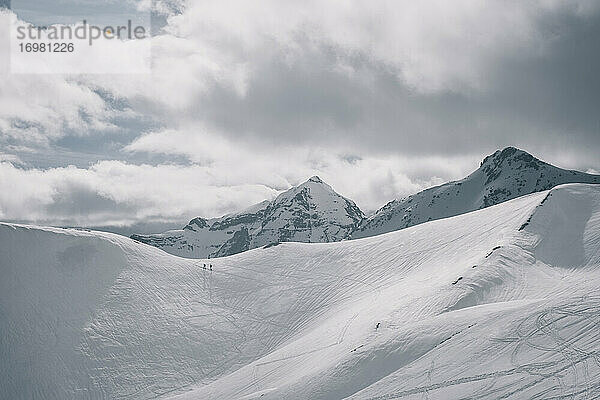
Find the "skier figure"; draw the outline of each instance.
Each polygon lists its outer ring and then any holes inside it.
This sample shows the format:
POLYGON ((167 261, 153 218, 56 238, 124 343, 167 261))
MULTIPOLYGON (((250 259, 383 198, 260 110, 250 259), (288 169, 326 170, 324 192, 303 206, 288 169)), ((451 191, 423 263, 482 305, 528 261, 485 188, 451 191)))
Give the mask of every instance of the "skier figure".
POLYGON ((205 271, 206 267, 206 263, 203 264, 203 268, 205 271))
POLYGON ((212 271, 212 264, 210 264, 210 271, 212 271))
POLYGON ((379 321, 376 325, 376 328, 375 328, 377 331, 380 326, 380 322, 379 321))

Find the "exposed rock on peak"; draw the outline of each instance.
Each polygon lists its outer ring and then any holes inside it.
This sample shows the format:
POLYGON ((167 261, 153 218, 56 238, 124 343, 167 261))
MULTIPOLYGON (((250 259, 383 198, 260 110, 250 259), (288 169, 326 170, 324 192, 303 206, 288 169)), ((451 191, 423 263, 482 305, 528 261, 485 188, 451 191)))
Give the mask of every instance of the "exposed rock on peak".
POLYGON ((490 183, 500 176, 503 170, 511 170, 515 171, 524 170, 539 170, 545 166, 551 166, 543 162, 524 151, 513 147, 507 147, 501 151, 499 150, 493 154, 485 158, 481 164, 481 168, 487 177, 486 184, 490 183))
POLYGON ((208 222, 205 218, 198 217, 193 219, 182 229, 187 229, 195 231, 199 229, 203 229, 209 227, 208 222))
POLYGON ((500 150, 498 150, 492 154, 485 157, 481 164, 481 166, 492 163, 496 165, 501 164, 506 161, 510 161, 511 159, 516 160, 520 159, 524 161, 529 161, 533 160, 540 161, 528 153, 515 147, 510 146, 500 150))

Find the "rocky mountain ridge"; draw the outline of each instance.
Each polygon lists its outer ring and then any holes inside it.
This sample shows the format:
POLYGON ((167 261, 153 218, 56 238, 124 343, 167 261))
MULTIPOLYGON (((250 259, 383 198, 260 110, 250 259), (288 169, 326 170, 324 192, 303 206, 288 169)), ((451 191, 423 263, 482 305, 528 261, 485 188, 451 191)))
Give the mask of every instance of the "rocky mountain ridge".
POLYGON ((235 254, 254 248, 290 241, 314 243, 330 242, 367 237, 402 229, 426 222, 462 214, 495 205, 517 197, 549 189, 558 185, 568 183, 600 183, 600 176, 558 168, 542 161, 522 150, 512 147, 508 147, 488 156, 482 161, 478 169, 464 179, 433 187, 402 199, 391 201, 368 218, 353 201, 337 193, 317 176, 282 193, 271 201, 266 200, 240 212, 213 219, 194 218, 181 230, 175 230, 153 235, 132 235, 133 239, 158 247, 169 253, 185 257, 196 258, 220 257, 235 254))
POLYGON ((391 201, 371 216, 363 221, 351 235, 352 239, 372 236, 405 228, 426 222, 462 214, 495 205, 517 197, 550 189, 558 185, 569 183, 600 183, 600 176, 588 174, 582 172, 562 169, 541 161, 525 151, 512 147, 508 147, 488 156, 482 161, 478 169, 464 179, 433 187, 402 199, 391 201))
POLYGON ((313 176, 309 180, 282 193, 272 201, 263 201, 241 212, 212 219, 196 218, 192 220, 181 230, 175 230, 153 235, 132 235, 133 239, 158 247, 172 254, 186 257, 201 258, 225 256, 267 245, 290 241, 301 242, 335 242, 348 237, 365 217, 363 213, 354 202, 338 194, 317 176, 313 176))

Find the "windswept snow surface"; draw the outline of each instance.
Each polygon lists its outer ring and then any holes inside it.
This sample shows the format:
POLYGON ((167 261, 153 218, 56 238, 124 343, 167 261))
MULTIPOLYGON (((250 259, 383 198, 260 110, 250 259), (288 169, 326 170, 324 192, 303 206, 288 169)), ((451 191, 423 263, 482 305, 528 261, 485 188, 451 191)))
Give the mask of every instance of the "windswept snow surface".
POLYGON ((508 201, 493 207, 365 239, 325 244, 284 243, 224 258, 205 260, 182 259, 124 237, 105 233, 0 224, 0 398, 239 399, 492 399, 555 398, 588 399, 600 397, 600 186, 571 184, 508 201))

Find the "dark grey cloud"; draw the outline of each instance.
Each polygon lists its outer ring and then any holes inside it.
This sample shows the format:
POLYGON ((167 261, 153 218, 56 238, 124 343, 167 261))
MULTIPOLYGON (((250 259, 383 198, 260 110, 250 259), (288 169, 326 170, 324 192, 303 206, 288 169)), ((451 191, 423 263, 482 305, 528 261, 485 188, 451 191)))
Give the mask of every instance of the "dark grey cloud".
POLYGON ((46 210, 49 215, 53 215, 56 220, 71 221, 87 221, 90 216, 106 215, 112 218, 125 218, 131 215, 135 212, 137 207, 126 202, 119 202, 101 193, 95 188, 88 185, 76 184, 72 183, 52 195, 52 201, 47 205, 46 210))
POLYGON ((197 100, 198 107, 195 111, 200 118, 231 137, 270 142, 344 144, 365 150, 384 153, 449 155, 454 154, 485 153, 506 145, 516 145, 533 151, 550 152, 560 149, 582 154, 580 168, 593 167, 594 156, 600 148, 600 120, 598 116, 600 101, 600 57, 597 40, 600 35, 600 15, 595 14, 582 19, 571 14, 546 13, 539 16, 540 34, 546 37, 545 48, 506 54, 497 53, 481 79, 486 84, 482 90, 448 91, 421 93, 398 79, 399 71, 384 65, 366 54, 349 54, 340 48, 306 42, 300 56, 295 52, 291 63, 285 48, 268 50, 252 63, 254 69, 243 98, 231 86, 217 85, 197 100), (341 64, 350 66, 355 73, 347 75, 337 67, 341 64))
MULTIPOLYGON (((600 102, 600 54, 597 50, 597 39, 600 35, 600 14, 594 8, 585 17, 566 7, 539 9, 528 22, 537 41, 522 46, 518 43, 500 46, 492 41, 483 49, 472 44, 467 35, 462 42, 451 43, 463 52, 481 55, 483 67, 474 65, 473 72, 483 84, 481 88, 452 88, 425 93, 402 79, 403 67, 374 56, 369 48, 347 49, 327 38, 301 31, 293 33, 292 46, 286 41, 267 40, 250 51, 228 37, 217 43, 217 47, 235 55, 232 59, 246 63, 250 72, 246 78, 244 94, 220 77, 208 82, 208 91, 200 91, 184 106, 169 111, 160 101, 143 97, 123 98, 98 84, 91 88, 116 115, 107 119, 116 129, 94 132, 93 127, 83 135, 77 128, 65 128, 62 135, 51 140, 57 150, 93 155, 89 159, 129 159, 135 162, 162 162, 162 157, 153 159, 137 154, 120 152, 122 148, 146 132, 177 126, 181 120, 199 121, 243 146, 250 142, 267 147, 277 144, 344 146, 350 152, 375 154, 432 155, 484 154, 507 145, 521 146, 531 151, 555 155, 554 148, 581 155, 581 163, 572 166, 582 168, 598 168, 593 156, 600 145, 600 121, 597 115, 600 102)), ((178 1, 164 2, 165 15, 180 14, 185 9, 178 1)), ((463 61, 447 58, 440 62, 450 64, 463 61)), ((85 123, 84 109, 79 117, 85 123)), ((475 31, 473 35, 489 34, 475 31)), ((35 158, 17 154, 21 158, 35 158)))

